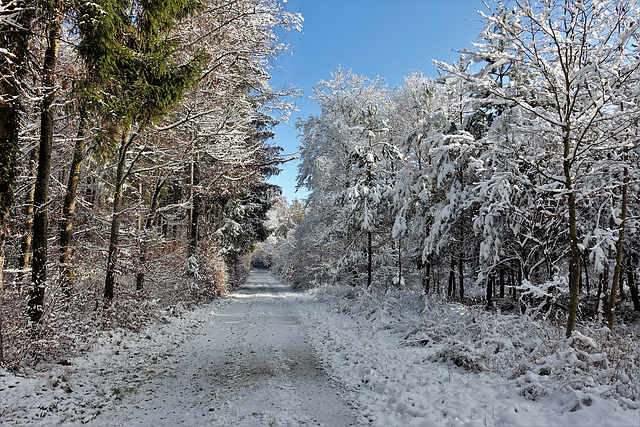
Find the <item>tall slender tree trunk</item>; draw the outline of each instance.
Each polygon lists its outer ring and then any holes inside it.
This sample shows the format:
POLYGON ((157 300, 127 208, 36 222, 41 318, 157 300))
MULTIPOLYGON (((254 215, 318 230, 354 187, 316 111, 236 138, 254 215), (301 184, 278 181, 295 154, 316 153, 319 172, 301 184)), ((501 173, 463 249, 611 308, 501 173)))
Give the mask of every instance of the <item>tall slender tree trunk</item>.
POLYGON ((37 172, 38 149, 36 147, 31 150, 29 164, 31 171, 31 178, 33 182, 30 184, 25 203, 24 212, 25 220, 22 227, 21 252, 18 267, 22 272, 20 274, 20 281, 24 281, 27 276, 27 271, 30 265, 32 246, 33 219, 34 209, 35 183, 37 172))
POLYGON ((49 27, 42 74, 44 86, 47 92, 43 99, 41 106, 41 118, 38 166, 34 197, 33 248, 32 273, 32 284, 28 304, 28 312, 30 319, 33 323, 39 323, 42 319, 47 278, 48 202, 49 189, 55 112, 53 105, 56 96, 55 83, 55 75, 62 25, 62 18, 61 1, 51 5, 49 27))
POLYGON ((588 269, 588 258, 586 254, 587 253, 583 253, 583 266, 585 281, 587 295, 588 294, 590 293, 590 279, 588 269))
POLYGON ((190 186, 192 205, 190 213, 189 236, 190 234, 189 243, 189 248, 188 253, 189 257, 197 255, 197 250, 199 235, 200 198, 199 192, 197 189, 200 181, 199 176, 199 155, 196 153, 190 167, 190 186))
POLYGON ((19 9, 14 14, 12 22, 4 21, 0 22, 0 46, 12 54, 11 62, 4 54, 0 56, 0 92, 4 102, 0 103, 0 363, 4 362, 3 343, 3 332, 4 317, 3 313, 5 246, 8 230, 8 220, 13 204, 16 167, 19 143, 19 132, 21 127, 20 114, 23 108, 20 97, 20 82, 25 73, 25 61, 27 56, 31 24, 31 20, 35 13, 35 4, 29 4, 27 8, 23 9, 24 3, 6 6, 10 9, 19 9))
POLYGON ((402 238, 398 236, 397 246, 398 244, 398 287, 401 287, 403 278, 402 275, 402 259, 401 242, 402 238))
POLYGON ((430 293, 431 271, 431 263, 430 256, 427 256, 425 263, 424 269, 424 273, 422 277, 424 291, 426 295, 430 293))
POLYGON ((567 198, 569 214, 569 232, 570 248, 571 254, 569 264, 569 293, 570 293, 568 317, 566 331, 566 336, 570 337, 576 326, 578 307, 580 272, 580 266, 582 254, 579 241, 578 234, 575 192, 573 180, 571 173, 571 142, 570 138, 571 124, 567 121, 563 143, 564 149, 563 171, 565 180, 564 184, 568 194, 567 198))
POLYGON ((635 282, 634 267, 631 260, 631 256, 627 256, 627 267, 626 271, 627 275, 627 282, 630 289, 630 293, 634 308, 635 311, 640 311, 640 300, 637 283, 635 282))
POLYGON ((75 284, 72 265, 71 266, 72 250, 73 218, 75 210, 77 196, 77 192, 82 166, 85 156, 85 138, 88 127, 88 122, 85 108, 81 107, 80 112, 79 125, 67 185, 62 211, 62 216, 59 222, 60 234, 59 240, 60 250, 60 258, 62 286, 65 294, 68 298, 75 284))
POLYGON ((154 192, 151 198, 149 212, 146 221, 145 227, 148 229, 152 228, 155 224, 160 194, 163 188, 167 181, 167 178, 161 180, 159 179, 157 180, 154 192))
POLYGON ((621 279, 623 252, 624 232, 626 223, 629 174, 628 169, 626 166, 623 171, 624 176, 623 180, 622 193, 621 221, 618 232, 618 239, 616 243, 616 264, 615 264, 613 277, 607 312, 607 325, 611 331, 614 325, 616 300, 618 288, 621 279))
POLYGON ((464 286, 463 263, 463 257, 462 250, 459 254, 458 259, 458 264, 459 294, 460 300, 461 302, 464 298, 465 289, 464 286))
MULTIPOLYGON (((155 189, 151 197, 149 210, 144 223, 145 234, 148 230, 151 230, 154 225, 161 191, 167 181, 167 178, 160 180, 159 178, 156 182, 155 189)), ((147 245, 142 241, 141 246, 140 263, 139 270, 136 276, 136 290, 140 291, 144 289, 145 277, 147 265, 147 245)))
POLYGON ((115 274, 117 260, 119 239, 119 233, 123 203, 123 190, 126 177, 125 175, 127 152, 133 140, 133 135, 128 127, 123 131, 118 154, 114 193, 113 212, 110 233, 110 240, 108 250, 108 256, 106 270, 104 295, 105 301, 105 305, 108 306, 114 298, 115 274))
POLYGON ((371 231, 367 231, 367 248, 368 252, 367 275, 367 286, 368 290, 371 287, 372 283, 372 254, 373 250, 372 245, 372 233, 371 231))
POLYGON ((3 329, 4 320, 3 307, 4 291, 3 270, 5 255, 5 244, 7 231, 6 226, 3 221, 0 221, 0 364, 4 363, 3 341, 4 327, 3 329))
POLYGON ((452 254, 450 257, 450 263, 449 276, 447 292, 447 298, 450 299, 452 298, 455 291, 455 260, 452 254))
POLYGON ((494 276, 493 271, 487 279, 487 283, 485 296, 486 300, 487 306, 490 306, 492 303, 493 297, 494 277, 494 276))

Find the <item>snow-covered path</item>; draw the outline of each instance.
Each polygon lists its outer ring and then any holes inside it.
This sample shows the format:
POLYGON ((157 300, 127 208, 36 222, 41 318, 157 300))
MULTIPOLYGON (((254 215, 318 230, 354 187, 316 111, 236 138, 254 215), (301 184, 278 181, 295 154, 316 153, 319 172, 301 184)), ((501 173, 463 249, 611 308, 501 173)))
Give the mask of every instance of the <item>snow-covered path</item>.
POLYGON ((256 270, 237 293, 139 332, 121 330, 104 333, 92 351, 63 365, 42 364, 25 379, 0 370, 0 424, 6 425, 193 426, 276 426, 323 425, 334 427, 354 425, 389 426, 474 425, 545 425, 640 426, 637 400, 609 398, 607 389, 580 379, 573 386, 538 373, 540 366, 550 369, 571 369, 564 359, 555 360, 555 353, 538 359, 546 365, 525 366, 516 358, 502 361, 504 375, 483 368, 478 372, 458 366, 450 359, 465 357, 471 363, 485 363, 480 348, 472 346, 481 336, 484 342, 496 337, 490 328, 507 325, 498 336, 504 345, 537 347, 523 326, 508 316, 499 317, 456 304, 439 302, 435 306, 406 292, 407 299, 377 298, 360 289, 339 287, 298 294, 263 270, 256 270), (423 331, 430 345, 407 345, 411 331, 423 331), (455 328, 469 332, 456 335, 455 328))
POLYGON ((275 280, 267 271, 253 271, 246 285, 226 300, 213 304, 195 334, 167 354, 151 368, 139 374, 135 389, 125 390, 118 404, 103 412, 92 422, 107 425, 240 425, 244 426, 277 425, 312 425, 345 426, 354 424, 356 419, 355 411, 342 399, 339 387, 333 384, 319 366, 297 318, 305 303, 312 304, 309 297, 294 295, 290 288, 275 280))

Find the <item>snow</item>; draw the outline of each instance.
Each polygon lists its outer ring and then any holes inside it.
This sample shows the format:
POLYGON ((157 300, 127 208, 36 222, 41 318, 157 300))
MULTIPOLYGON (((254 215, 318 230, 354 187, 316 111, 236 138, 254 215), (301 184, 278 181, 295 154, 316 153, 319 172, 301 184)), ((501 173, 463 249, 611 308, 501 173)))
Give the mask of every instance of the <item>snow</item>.
MULTIPOLYGON (((598 372, 589 370, 607 361, 598 344, 589 334, 578 333, 543 353, 541 336, 553 332, 534 329, 531 322, 520 315, 501 315, 404 291, 369 292, 355 287, 327 286, 313 292, 296 293, 263 270, 253 270, 247 284, 230 296, 138 333, 119 331, 106 332, 87 355, 69 360, 69 366, 43 365, 22 378, 0 370, 0 422, 7 425, 168 425, 281 426, 314 425, 338 426, 353 425, 394 426, 457 425, 640 425, 640 407, 635 397, 617 398, 599 386, 598 372), (578 385, 571 369, 592 374, 578 385)), ((632 384, 628 375, 621 371, 618 386, 632 384)))
POLYGON ((6 424, 78 425, 88 422, 93 425, 116 426, 151 425, 157 426, 196 425, 250 426, 349 425, 355 423, 356 415, 351 406, 341 398, 341 388, 329 379, 316 360, 297 317, 312 301, 310 296, 298 295, 263 271, 254 271, 247 284, 237 293, 139 334, 120 331, 104 337, 88 355, 72 360, 70 367, 43 366, 28 379, 2 372, 0 391, 1 423, 6 424))

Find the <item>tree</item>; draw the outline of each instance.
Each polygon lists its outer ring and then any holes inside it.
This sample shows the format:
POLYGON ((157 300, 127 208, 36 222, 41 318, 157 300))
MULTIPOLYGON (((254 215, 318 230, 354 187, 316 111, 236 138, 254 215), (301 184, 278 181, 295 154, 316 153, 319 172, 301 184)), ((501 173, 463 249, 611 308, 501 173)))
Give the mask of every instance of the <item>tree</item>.
POLYGON ((48 202, 54 127, 55 109, 53 105, 56 97, 56 66, 60 44, 65 4, 63 0, 58 0, 47 5, 46 11, 48 31, 46 38, 47 46, 45 52, 42 73, 42 82, 46 92, 43 97, 40 109, 40 138, 38 150, 38 164, 36 180, 34 190, 34 201, 32 274, 31 278, 32 286, 28 303, 29 316, 32 322, 39 323, 43 315, 45 291, 47 283, 48 212, 48 202))
POLYGON ((486 91, 489 98, 509 103, 526 112, 529 125, 523 131, 537 136, 530 141, 536 144, 543 140, 550 148, 540 159, 530 155, 530 147, 522 147, 526 151, 511 150, 516 159, 536 166, 538 173, 544 177, 546 189, 561 195, 567 210, 567 233, 570 251, 568 263, 570 300, 566 334, 570 336, 576 325, 581 262, 583 246, 577 205, 590 157, 595 157, 607 150, 614 152, 621 148, 615 141, 617 136, 638 119, 638 108, 623 97, 624 88, 637 83, 639 62, 630 44, 638 29, 638 9, 632 2, 624 1, 602 2, 554 1, 541 4, 526 0, 517 0, 511 13, 483 14, 488 29, 482 36, 491 42, 480 43, 476 51, 466 51, 468 58, 484 64, 484 68, 474 75, 443 64, 443 69, 486 91), (510 64, 527 75, 527 79, 512 78, 505 87, 500 87, 490 77, 488 73, 505 64, 510 64), (504 42, 498 50, 497 38, 504 42), (545 170, 537 165, 544 164, 545 170))
POLYGON ((307 202, 309 213, 304 220, 321 228, 322 239, 311 244, 321 246, 326 257, 328 246, 340 242, 335 251, 342 254, 332 261, 337 272, 347 268, 355 277, 359 274, 358 267, 364 265, 368 287, 372 282, 374 233, 380 225, 379 204, 385 189, 385 169, 381 162, 383 158, 398 154, 382 136, 387 132, 384 115, 389 99, 389 93, 381 78, 371 80, 340 68, 333 73, 331 81, 320 81, 314 89, 315 98, 319 105, 320 114, 298 122, 297 126, 302 136, 301 163, 298 176, 298 185, 307 187, 311 193, 307 202))
POLYGON ((179 20, 197 12, 204 5, 194 0, 170 0, 152 3, 142 2, 114 2, 105 0, 99 3, 86 3, 81 13, 80 28, 83 39, 80 45, 80 51, 88 65, 89 72, 94 74, 102 94, 100 101, 109 107, 107 121, 111 126, 111 143, 117 146, 116 173, 114 183, 114 198, 104 295, 107 303, 113 299, 120 225, 123 207, 123 187, 136 162, 144 152, 145 146, 130 158, 130 151, 136 139, 149 125, 159 120, 179 102, 186 91, 198 80, 205 57, 200 53, 180 61, 180 39, 169 37, 177 27, 179 20), (134 15, 128 14, 129 9, 135 11, 134 15))
POLYGON ((7 222, 13 205, 16 168, 16 160, 18 152, 21 106, 21 81, 26 72, 25 67, 32 18, 35 12, 35 2, 28 2, 3 2, 0 8, 0 45, 4 48, 0 54, 0 364, 4 361, 2 336, 4 332, 2 326, 4 320, 2 310, 4 295, 4 277, 5 245, 7 234, 7 222))

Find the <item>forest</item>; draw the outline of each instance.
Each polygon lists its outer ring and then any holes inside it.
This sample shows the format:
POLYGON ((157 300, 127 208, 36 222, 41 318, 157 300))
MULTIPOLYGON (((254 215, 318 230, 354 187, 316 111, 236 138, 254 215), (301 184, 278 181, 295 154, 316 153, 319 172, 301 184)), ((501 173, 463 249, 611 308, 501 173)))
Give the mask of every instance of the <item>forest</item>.
POLYGON ((272 85, 277 59, 292 52, 283 36, 302 30, 303 17, 278 0, 8 0, 0 10, 0 422, 41 423, 151 424, 292 425, 315 423, 324 414, 335 414, 346 425, 637 425, 640 402, 640 297, 638 292, 640 205, 640 5, 634 0, 522 0, 488 3, 478 16, 484 30, 453 62, 437 62, 438 78, 410 72, 401 84, 390 88, 383 76, 367 77, 339 66, 312 88, 318 113, 296 119, 300 149, 295 160, 272 141, 275 126, 294 112, 299 89, 272 85), (298 160, 297 186, 308 191, 306 199, 288 201, 268 179, 288 161, 298 160))
POLYGON ((269 143, 278 117, 286 117, 292 106, 287 99, 295 90, 270 87, 270 72, 276 58, 290 51, 278 38, 287 31, 301 29, 302 16, 287 12, 280 1, 177 0, 147 1, 97 0, 13 1, 2 2, 0 13, 0 91, 0 363, 13 371, 46 360, 63 359, 90 341, 97 331, 119 326, 137 330, 154 320, 156 309, 174 310, 223 295, 242 281, 248 270, 242 256, 269 233, 262 222, 280 189, 265 182, 284 160, 280 148, 269 143))
POLYGON ((408 288, 471 305, 484 304, 490 309, 541 315, 564 323, 567 338, 575 331, 577 322, 604 324, 612 331, 619 321, 637 322, 640 303, 636 276, 640 259, 638 235, 638 146, 640 63, 638 52, 640 10, 634 1, 549 2, 520 1, 494 4, 481 14, 484 29, 471 48, 460 51, 460 60, 452 64, 439 62, 440 76, 434 80, 413 72, 400 87, 389 88, 381 77, 368 78, 340 68, 313 87, 319 113, 297 122, 301 145, 298 184, 311 192, 305 205, 279 206, 275 230, 260 255, 287 280, 302 288, 331 283, 382 289, 408 288))
MULTIPOLYGON (((99 339, 130 340, 143 349, 148 325, 202 324, 206 318, 213 332, 218 324, 197 310, 230 294, 246 280, 252 262, 270 267, 261 286, 281 287, 270 273, 304 293, 270 298, 268 303, 297 314, 301 325, 313 332, 314 349, 337 380, 367 392, 360 409, 380 425, 424 422, 413 404, 440 417, 432 372, 452 377, 456 365, 463 379, 482 372, 483 390, 493 390, 495 377, 527 402, 559 402, 566 417, 580 409, 614 408, 635 424, 638 401, 640 296, 638 292, 640 185, 640 7, 635 0, 521 0, 491 3, 479 14, 484 30, 454 63, 439 62, 437 79, 411 72, 400 86, 388 87, 383 77, 367 77, 339 67, 312 89, 318 113, 296 120, 300 148, 297 185, 309 191, 306 199, 289 201, 268 180, 288 158, 271 140, 276 124, 293 112, 297 88, 273 88, 270 81, 275 59, 292 51, 280 39, 287 31, 301 31, 303 18, 277 0, 55 0, 2 2, 0 19, 0 366, 16 376, 39 364, 71 365, 70 358, 91 349, 99 339), (410 386, 421 392, 400 404, 394 398, 410 386)), ((536 420, 514 416, 509 405, 491 420, 536 420)), ((191 333, 167 327, 166 348, 176 349, 170 338, 191 333)))

